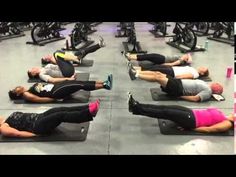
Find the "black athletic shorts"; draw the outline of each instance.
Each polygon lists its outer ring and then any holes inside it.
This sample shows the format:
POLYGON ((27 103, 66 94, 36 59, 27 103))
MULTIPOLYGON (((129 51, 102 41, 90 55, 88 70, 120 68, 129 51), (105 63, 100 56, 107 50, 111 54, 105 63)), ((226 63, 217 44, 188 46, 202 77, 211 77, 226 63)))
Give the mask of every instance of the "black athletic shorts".
POLYGON ((161 85, 161 90, 171 96, 183 96, 183 88, 182 84, 181 79, 176 79, 172 77, 167 75, 168 81, 166 86, 164 89, 161 85))

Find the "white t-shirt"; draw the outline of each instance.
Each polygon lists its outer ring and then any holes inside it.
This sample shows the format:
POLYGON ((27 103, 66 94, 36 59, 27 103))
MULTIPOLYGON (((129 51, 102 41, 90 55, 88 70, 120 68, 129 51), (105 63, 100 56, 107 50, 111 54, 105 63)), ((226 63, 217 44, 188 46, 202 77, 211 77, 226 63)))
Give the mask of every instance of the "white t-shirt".
POLYGON ((44 68, 42 68, 40 73, 39 76, 40 79, 46 82, 48 82, 49 78, 62 78, 64 77, 61 71, 58 66, 58 65, 51 64, 47 64, 44 68))
POLYGON ((192 67, 188 66, 179 66, 175 67, 172 67, 174 72, 175 77, 181 75, 188 74, 192 74, 194 79, 198 78, 199 76, 199 74, 197 70, 192 67))

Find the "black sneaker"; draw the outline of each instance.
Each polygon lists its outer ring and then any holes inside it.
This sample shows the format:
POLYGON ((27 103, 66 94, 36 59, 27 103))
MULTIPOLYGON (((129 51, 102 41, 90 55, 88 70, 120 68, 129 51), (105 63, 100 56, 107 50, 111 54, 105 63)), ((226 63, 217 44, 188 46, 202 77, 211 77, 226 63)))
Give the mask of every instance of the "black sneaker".
POLYGON ((129 91, 128 94, 128 108, 129 112, 133 112, 133 107, 139 103, 135 100, 134 99, 131 93, 129 91))
POLYGON ((135 74, 136 76, 136 71, 132 69, 132 65, 130 63, 128 66, 128 72, 131 80, 135 80, 136 79, 135 74))
POLYGON ((108 75, 108 80, 110 83, 110 89, 112 89, 113 85, 113 75, 111 74, 108 75))

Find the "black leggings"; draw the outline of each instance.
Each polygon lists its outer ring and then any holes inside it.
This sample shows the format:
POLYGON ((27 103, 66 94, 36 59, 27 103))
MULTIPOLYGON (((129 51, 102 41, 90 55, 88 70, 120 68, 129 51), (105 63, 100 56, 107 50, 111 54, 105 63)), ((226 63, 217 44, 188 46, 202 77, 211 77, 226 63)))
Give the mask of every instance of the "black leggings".
POLYGON ((166 74, 170 76, 175 77, 174 71, 172 67, 170 66, 160 65, 154 64, 156 65, 152 65, 146 66, 145 64, 142 68, 142 70, 146 71, 144 70, 154 71, 158 71, 162 73, 166 74))
POLYGON ((64 107, 52 108, 47 111, 43 113, 39 114, 39 117, 35 123, 34 129, 33 132, 37 134, 47 134, 51 132, 52 131, 63 122, 72 123, 81 123, 91 121, 94 119, 89 111, 89 106, 87 105, 83 105, 85 106, 64 107))
POLYGON ((92 53, 101 48, 99 44, 97 44, 92 46, 91 46, 81 49, 73 54, 77 55, 75 56, 81 56, 79 57, 84 58, 87 54, 92 53))
POLYGON ((148 117, 164 119, 170 120, 176 123, 180 126, 187 129, 192 129, 196 128, 195 118, 193 113, 191 109, 182 106, 172 105, 157 105, 143 104, 137 103, 139 104, 134 105, 133 110, 133 114, 140 115, 148 116, 148 117))
POLYGON ((96 82, 94 81, 78 81, 74 80, 72 81, 65 81, 58 83, 54 84, 54 86, 51 92, 52 94, 52 98, 59 99, 61 99, 69 96, 77 91, 82 90, 80 89, 88 91, 96 90, 95 85, 96 82))
POLYGON ((65 53, 62 51, 57 51, 54 53, 54 57, 60 70, 61 71, 63 76, 66 77, 71 77, 75 72, 75 71, 74 67, 70 61, 65 61, 64 58, 57 56, 59 57, 55 57, 55 53, 65 53))
POLYGON ((140 55, 137 55, 137 59, 138 61, 142 61, 147 60, 153 62, 155 64, 161 64, 165 63, 166 58, 165 57, 165 56, 158 54, 144 54, 140 55))

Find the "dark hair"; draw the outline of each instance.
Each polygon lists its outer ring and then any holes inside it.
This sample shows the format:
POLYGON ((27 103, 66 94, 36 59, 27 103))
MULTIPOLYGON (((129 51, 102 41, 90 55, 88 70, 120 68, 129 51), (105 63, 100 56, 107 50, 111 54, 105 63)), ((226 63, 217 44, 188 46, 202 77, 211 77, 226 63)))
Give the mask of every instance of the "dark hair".
POLYGON ((50 62, 45 60, 44 58, 41 58, 41 63, 44 64, 49 64, 50 62))
POLYGON ((38 74, 34 76, 35 75, 31 75, 33 74, 29 71, 27 73, 29 78, 31 79, 35 78, 39 78, 39 75, 38 74))
POLYGON ((209 70, 207 69, 205 73, 202 75, 200 76, 209 76, 209 70))
POLYGON ((22 95, 18 95, 12 90, 11 89, 8 93, 10 99, 13 100, 21 99, 22 97, 22 95))

